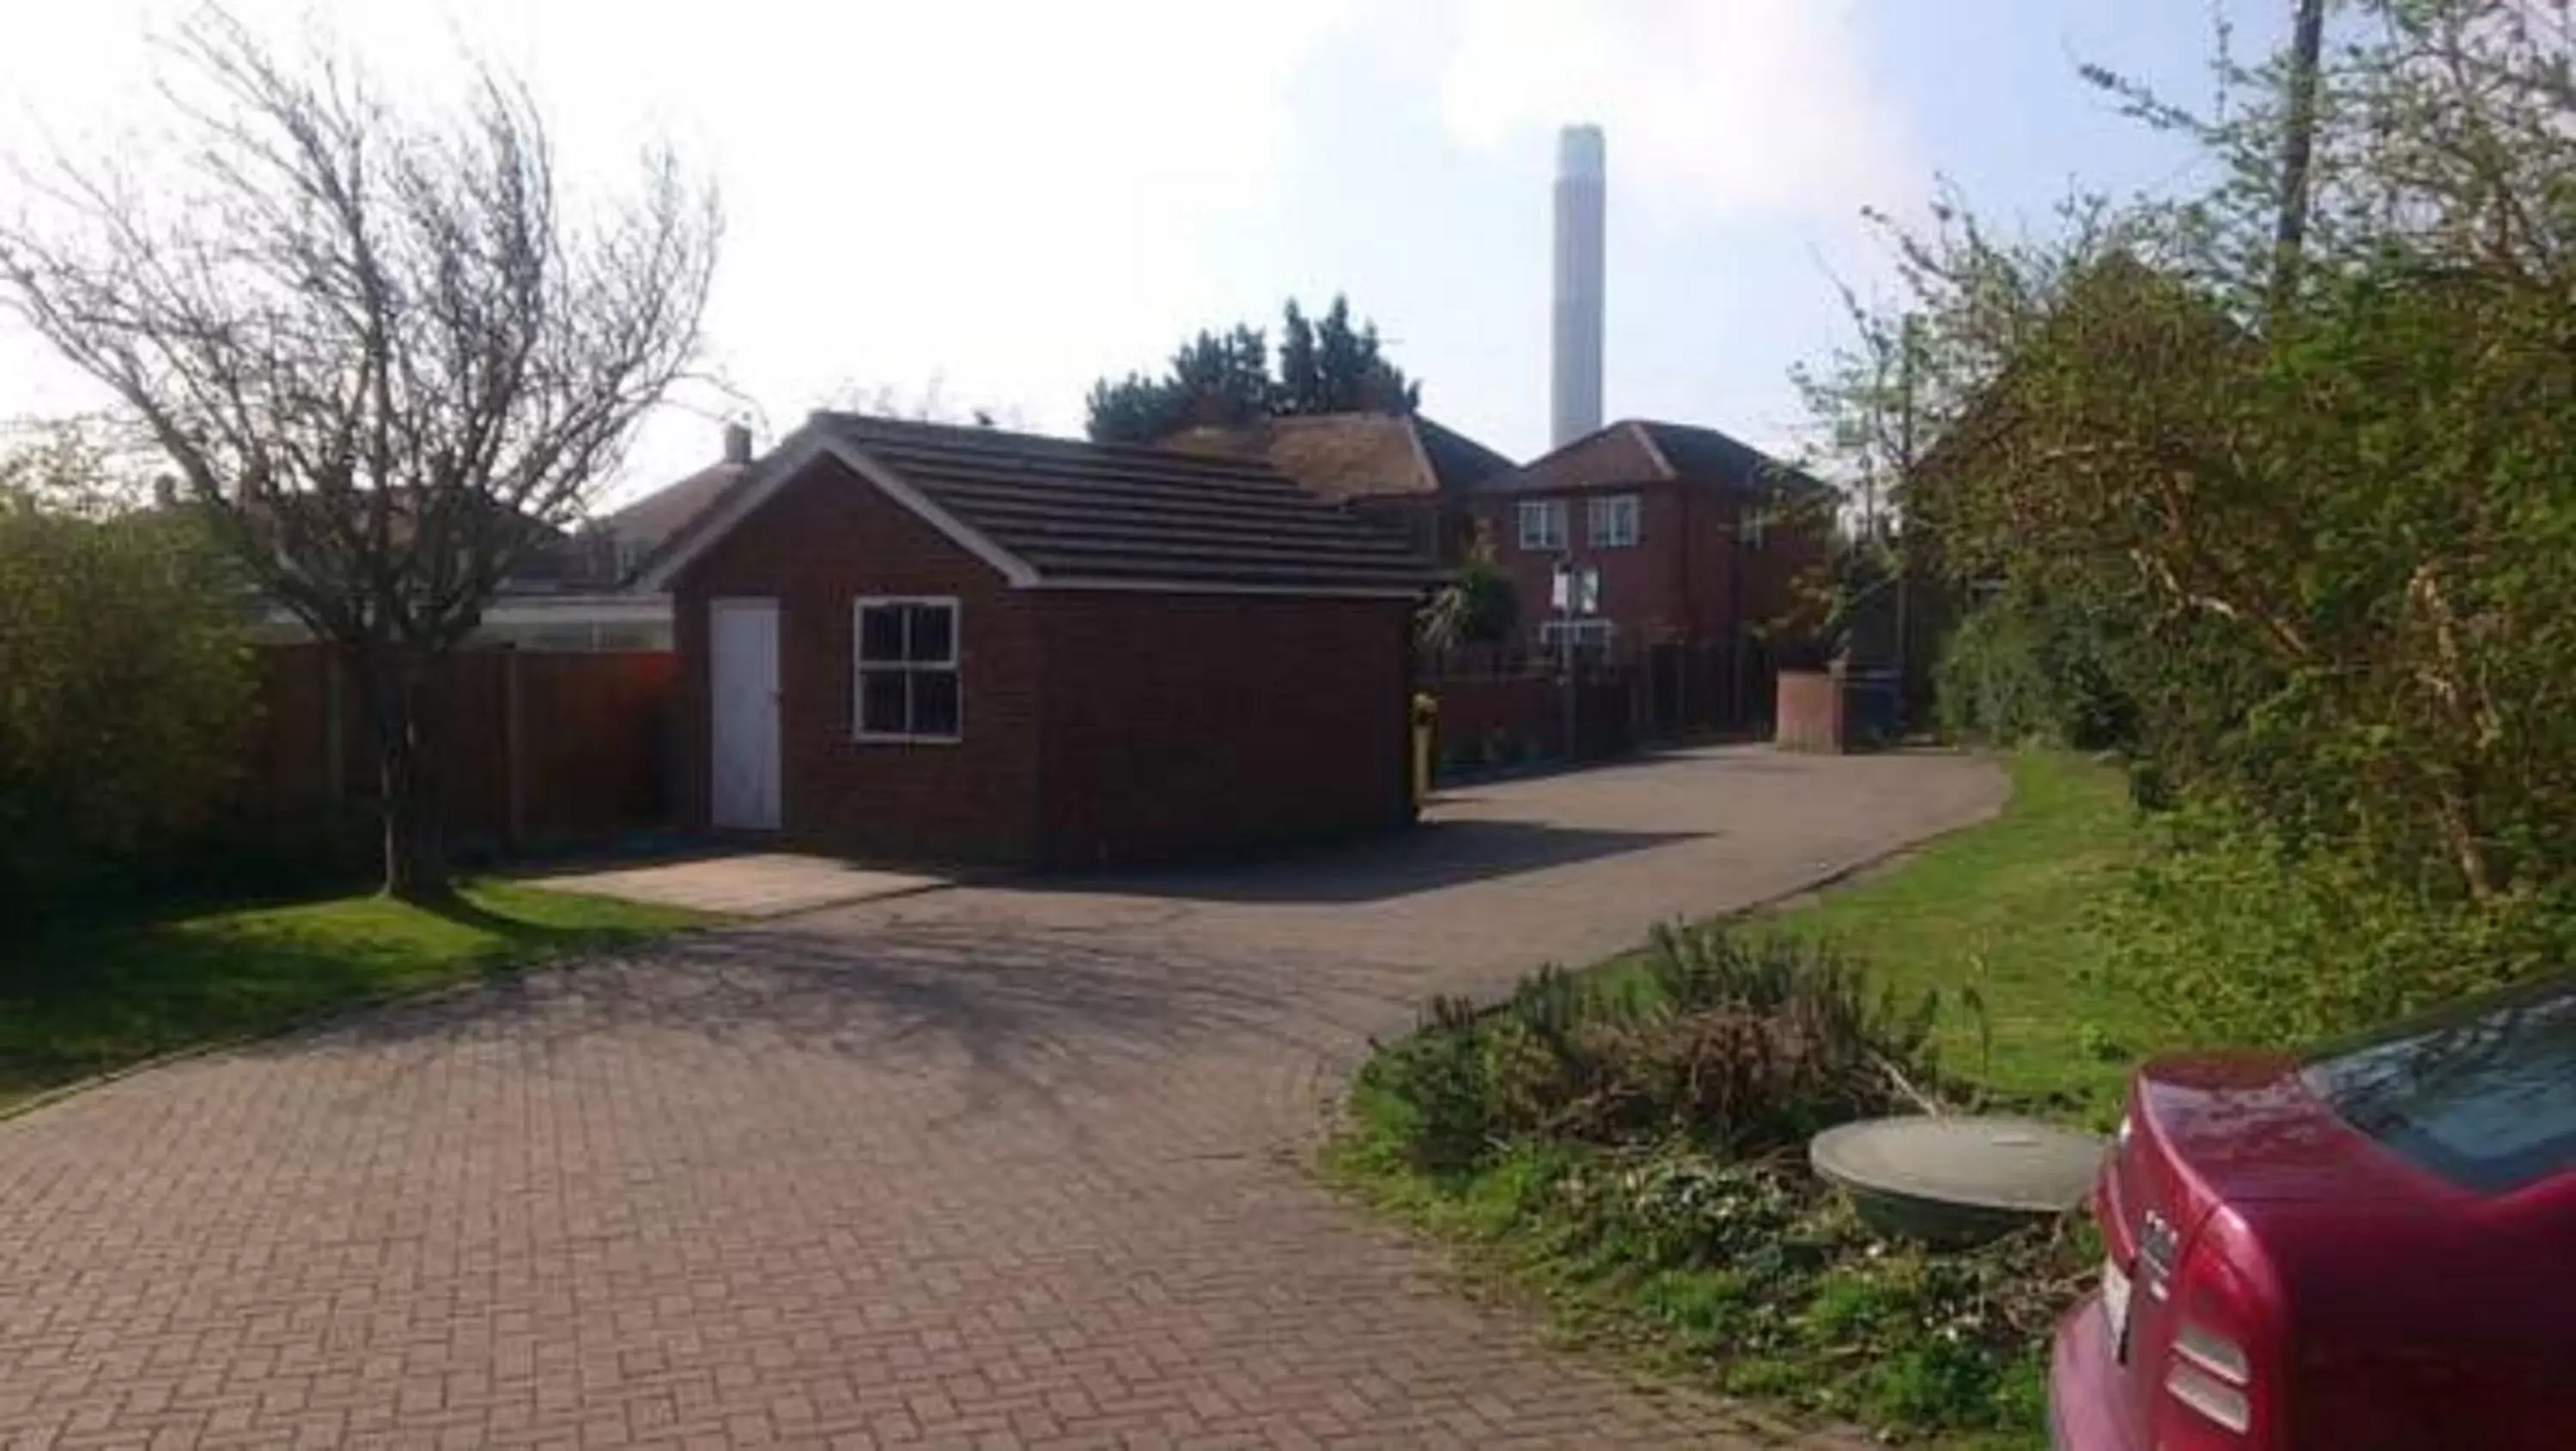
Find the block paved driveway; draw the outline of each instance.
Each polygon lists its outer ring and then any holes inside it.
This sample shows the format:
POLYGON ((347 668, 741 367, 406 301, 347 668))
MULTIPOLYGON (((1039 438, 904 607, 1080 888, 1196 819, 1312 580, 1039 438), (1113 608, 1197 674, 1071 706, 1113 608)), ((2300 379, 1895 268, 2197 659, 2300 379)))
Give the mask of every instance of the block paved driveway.
POLYGON ((944 1446, 1755 1445, 1762 1439, 1739 1411, 1680 1392, 1644 1390, 1595 1360, 1550 1348, 1523 1314, 1463 1297, 1439 1260, 1311 1184, 1299 1166, 1330 1092, 1372 1034, 1401 1029, 1428 992, 1490 989, 1543 959, 1580 960, 1630 944, 1652 919, 1743 905, 1993 810, 2006 788, 1990 765, 1935 755, 1816 761, 1739 748, 1458 792, 1418 834, 1296 862, 1120 881, 964 888, 700 935, 636 955, 497 983, 135 1076, 0 1125, 0 1443, 38 1445, 940 1445, 944 1446))

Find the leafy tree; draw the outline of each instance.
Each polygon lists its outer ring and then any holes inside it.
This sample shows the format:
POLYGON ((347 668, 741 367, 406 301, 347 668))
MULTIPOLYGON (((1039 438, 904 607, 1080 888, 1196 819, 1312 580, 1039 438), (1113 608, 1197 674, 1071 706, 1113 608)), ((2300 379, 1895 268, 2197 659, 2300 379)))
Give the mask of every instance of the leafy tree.
POLYGON ((81 874, 112 868, 199 826, 220 802, 239 757, 233 747, 254 706, 248 648, 239 623, 246 592, 192 508, 120 509, 102 447, 75 430, 63 429, 0 454, 0 710, 0 895, 29 901, 81 874))
MULTIPOLYGON (((2091 75, 2142 119, 2200 143, 2218 182, 2195 195, 2078 204, 2053 235, 1999 238, 1958 208, 1897 243, 1904 299, 1870 314, 1859 357, 1890 328, 1911 327, 1937 444, 1897 466, 1899 511, 1955 579, 2006 586, 2007 609, 2038 601, 2067 628, 2029 632, 2052 698, 2075 696, 2084 669, 2123 707, 2144 795, 2180 804, 2195 829, 2175 836, 2144 896, 2141 961, 2154 979, 2200 993, 2191 1021, 2252 1037, 2321 1029, 2531 969, 2576 920, 2576 730, 2565 699, 2576 638, 2576 311, 2576 92, 2566 83, 2576 38, 2567 9, 2508 0, 2351 0, 2312 69, 2297 45, 2250 65, 2220 54, 2224 106, 2196 114, 2102 69, 2091 75), (2236 959, 2196 972, 2184 959, 2216 943, 2236 959), (2218 993, 2208 974, 2230 969, 2247 990, 2218 993), (2080 624, 2103 649, 2069 650, 2080 624), (2369 943, 2332 936, 2368 924, 2369 943)), ((1865 385, 1825 405, 1832 427, 1873 437, 1865 385)))
MULTIPOLYGON (((1284 304, 1278 365, 1278 391, 1285 400, 1318 400, 1325 396, 1327 389, 1318 352, 1315 327, 1292 297, 1284 304)), ((1315 412, 1324 410, 1311 407, 1299 407, 1282 411, 1315 412)), ((1342 298, 1336 297, 1336 308, 1347 314, 1342 298)))
POLYGON ((1284 307, 1277 375, 1273 376, 1267 339, 1262 330, 1242 324, 1223 334, 1203 331, 1183 344, 1159 378, 1132 373, 1120 380, 1098 380, 1088 395, 1089 435, 1102 442, 1155 442, 1183 429, 1200 426, 1237 427, 1271 416, 1361 411, 1408 413, 1418 405, 1420 388, 1384 357, 1375 324, 1353 325, 1346 299, 1338 295, 1320 322, 1310 321, 1293 300, 1284 307))
POLYGON ((1374 322, 1354 327, 1346 298, 1337 294, 1321 321, 1310 324, 1292 299, 1286 306, 1283 319, 1282 363, 1271 411, 1278 414, 1324 414, 1350 412, 1409 413, 1419 405, 1419 387, 1385 359, 1374 322))
POLYGON ((0 224, 0 285, 36 331, 120 398, 260 590, 337 648, 362 686, 384 807, 384 889, 403 898, 439 898, 449 886, 438 811, 441 657, 471 635, 502 578, 581 513, 586 495, 612 470, 637 423, 694 356, 717 228, 716 208, 664 152, 648 161, 639 196, 612 206, 566 204, 545 125, 530 96, 501 76, 480 71, 462 113, 424 116, 398 111, 353 64, 324 52, 290 64, 218 9, 185 27, 172 48, 187 69, 173 94, 184 172, 141 184, 110 158, 62 163, 37 217, 0 224))

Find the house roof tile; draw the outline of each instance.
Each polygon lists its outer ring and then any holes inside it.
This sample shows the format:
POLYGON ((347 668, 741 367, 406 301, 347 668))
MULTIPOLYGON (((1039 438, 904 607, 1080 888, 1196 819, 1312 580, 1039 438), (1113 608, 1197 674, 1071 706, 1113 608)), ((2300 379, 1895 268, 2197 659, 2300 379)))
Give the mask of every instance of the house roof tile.
POLYGON ((648 572, 664 579, 753 508, 765 492, 825 453, 833 454, 1022 584, 1329 593, 1409 593, 1432 583, 1434 571, 1403 544, 1309 494, 1259 459, 1077 441, 974 428, 818 412, 801 432, 754 466, 752 482, 730 506, 710 511, 665 549, 648 572))

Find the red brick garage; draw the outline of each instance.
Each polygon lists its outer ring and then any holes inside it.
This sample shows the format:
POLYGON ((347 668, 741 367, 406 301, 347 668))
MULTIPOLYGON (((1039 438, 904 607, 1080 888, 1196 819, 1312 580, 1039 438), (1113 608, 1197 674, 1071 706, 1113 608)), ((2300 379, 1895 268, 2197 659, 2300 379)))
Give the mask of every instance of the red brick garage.
POLYGON ((1387 828, 1410 818, 1406 711, 1411 613, 1425 582, 1421 561, 1258 463, 818 413, 649 567, 646 583, 672 591, 680 665, 680 801, 686 820, 719 831, 764 834, 872 856, 1056 866, 1116 865, 1387 828))

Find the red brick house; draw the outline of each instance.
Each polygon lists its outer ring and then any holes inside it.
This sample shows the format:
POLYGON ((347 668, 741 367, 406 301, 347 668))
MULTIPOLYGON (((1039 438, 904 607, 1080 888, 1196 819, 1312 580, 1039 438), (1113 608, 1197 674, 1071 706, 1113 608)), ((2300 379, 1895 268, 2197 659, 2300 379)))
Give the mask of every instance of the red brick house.
POLYGON ((1271 418, 1238 428, 1195 427, 1163 441, 1164 447, 1263 459, 1307 491, 1405 539, 1420 554, 1447 564, 1457 564, 1471 535, 1470 500, 1475 489, 1515 468, 1510 458, 1421 414, 1351 412, 1271 418))
POLYGON ((719 831, 766 833, 869 855, 1086 867, 1384 828, 1409 819, 1407 708, 1411 613, 1426 587, 1424 566, 1398 542, 1315 500, 1260 462, 818 413, 645 567, 643 585, 671 591, 680 670, 682 820, 719 831))
POLYGON ((1526 642, 1534 651, 1555 652, 1565 630, 1582 649, 1640 663, 1649 675, 1653 718, 1662 725, 1743 723, 1761 718, 1780 640, 1772 625, 1797 607, 1799 580, 1828 556, 1831 512, 1827 487, 1713 428, 1627 419, 1607 426, 1481 486, 1473 508, 1515 585, 1526 642), (1597 596, 1567 622, 1552 608, 1553 577, 1561 561, 1597 574, 1597 596))

